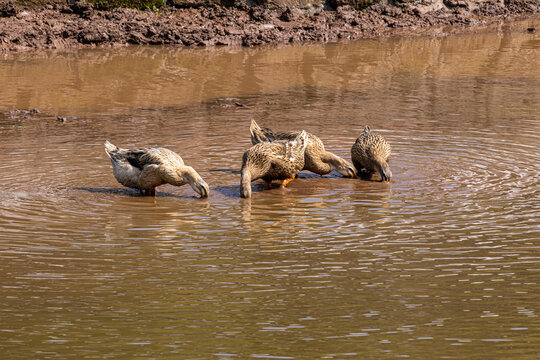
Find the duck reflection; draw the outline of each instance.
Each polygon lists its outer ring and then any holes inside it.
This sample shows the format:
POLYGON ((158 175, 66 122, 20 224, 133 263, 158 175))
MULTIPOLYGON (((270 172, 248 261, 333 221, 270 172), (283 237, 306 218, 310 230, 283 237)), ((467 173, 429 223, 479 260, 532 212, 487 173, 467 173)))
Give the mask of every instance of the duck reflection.
MULTIPOLYGON (((348 226, 369 227, 376 223, 383 223, 387 221, 391 211, 391 188, 390 183, 360 182, 342 178, 325 177, 314 179, 300 177, 289 189, 277 188, 255 194, 253 199, 241 199, 240 204, 242 226, 256 238, 279 238, 288 237, 302 239, 301 232, 312 235, 319 233, 329 235, 333 231, 339 233, 341 224, 348 226)), ((261 189, 265 184, 261 183, 261 189)))
POLYGON ((105 224, 104 235, 106 239, 112 240, 132 238, 155 240, 160 240, 190 236, 194 236, 209 224, 212 216, 210 203, 206 201, 195 204, 191 202, 180 202, 175 199, 179 197, 165 193, 160 193, 158 198, 141 196, 137 198, 127 197, 117 197, 112 199, 105 210, 109 215, 105 224))

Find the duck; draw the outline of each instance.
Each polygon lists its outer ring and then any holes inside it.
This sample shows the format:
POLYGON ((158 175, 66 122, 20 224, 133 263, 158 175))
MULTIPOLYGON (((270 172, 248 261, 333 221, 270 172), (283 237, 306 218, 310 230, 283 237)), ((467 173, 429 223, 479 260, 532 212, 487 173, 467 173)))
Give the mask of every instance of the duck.
MULTIPOLYGON (((355 167, 346 160, 326 150, 324 145, 320 138, 310 133, 306 133, 309 140, 305 150, 305 158, 303 170, 308 170, 321 176, 329 173, 335 170, 343 176, 350 178, 356 177, 355 167)), ((297 137, 300 133, 300 131, 275 132, 268 128, 261 128, 252 118, 250 129, 252 144, 264 142, 272 142, 278 140, 291 140, 297 137)))
POLYGON ((388 163, 391 155, 391 147, 383 136, 371 132, 369 126, 365 126, 364 130, 356 140, 351 149, 351 159, 355 167, 357 172, 366 171, 371 174, 376 172, 379 176, 381 182, 386 181, 390 181, 393 176, 388 163))
POLYGON ((156 187, 163 184, 170 184, 176 186, 180 186, 188 184, 199 194, 201 198, 208 197, 209 193, 209 186, 193 168, 184 164, 183 160, 180 155, 166 148, 159 147, 153 148, 122 149, 107 141, 105 143, 105 150, 111 161, 113 166, 113 175, 119 183, 127 187, 137 189, 143 194, 152 196, 156 196, 156 187))
POLYGON ((273 180, 280 180, 283 188, 296 177, 296 175, 304 168, 304 154, 308 141, 308 135, 305 131, 301 131, 296 137, 291 140, 277 140, 270 142, 261 142, 254 145, 244 152, 242 162, 241 172, 240 195, 244 198, 251 198, 251 182, 260 179, 264 179, 269 189, 273 180))

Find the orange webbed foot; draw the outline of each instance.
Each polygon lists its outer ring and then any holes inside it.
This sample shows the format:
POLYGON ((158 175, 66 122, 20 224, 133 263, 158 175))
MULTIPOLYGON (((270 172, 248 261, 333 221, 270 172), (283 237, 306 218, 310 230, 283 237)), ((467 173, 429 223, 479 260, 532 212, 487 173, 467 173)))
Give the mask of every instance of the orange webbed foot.
POLYGON ((293 179, 294 181, 295 175, 293 175, 293 177, 289 179, 283 180, 282 185, 281 183, 281 187, 283 187, 283 188, 287 186, 287 184, 291 182, 293 179))

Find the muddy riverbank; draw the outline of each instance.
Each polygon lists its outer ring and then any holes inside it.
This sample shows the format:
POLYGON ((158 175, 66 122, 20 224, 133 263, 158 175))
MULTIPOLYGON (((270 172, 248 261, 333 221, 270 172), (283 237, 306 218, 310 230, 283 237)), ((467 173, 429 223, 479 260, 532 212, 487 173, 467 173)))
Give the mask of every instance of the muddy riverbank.
POLYGON ((165 7, 156 12, 122 8, 107 10, 97 10, 89 3, 75 2, 70 5, 50 4, 38 9, 28 9, 12 3, 0 3, 0 47, 4 50, 20 50, 36 48, 46 48, 57 49, 90 46, 108 46, 132 44, 161 44, 184 46, 203 46, 232 45, 253 46, 265 44, 294 43, 313 41, 331 41, 382 36, 398 32, 414 34, 419 32, 444 33, 458 31, 466 27, 478 27, 495 21, 522 16, 538 16, 540 5, 537 0, 509 0, 504 2, 445 2, 436 9, 419 5, 413 2, 401 2, 394 5, 379 3, 363 9, 356 9, 349 5, 334 7, 319 4, 293 7, 278 5, 256 5, 185 7, 181 8, 165 7))

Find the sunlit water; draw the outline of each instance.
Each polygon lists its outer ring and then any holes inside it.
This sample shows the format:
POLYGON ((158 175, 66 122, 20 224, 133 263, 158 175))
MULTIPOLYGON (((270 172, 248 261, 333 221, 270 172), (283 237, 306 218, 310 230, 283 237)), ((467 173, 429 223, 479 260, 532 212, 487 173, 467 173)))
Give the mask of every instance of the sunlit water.
POLYGON ((254 49, 191 50, 149 47, 7 54, 0 63, 0 185, 0 347, 3 359, 343 359, 430 358, 469 359, 535 359, 540 352, 540 148, 540 34, 524 31, 540 24, 532 20, 478 34, 436 38, 404 38, 336 44, 254 49), (263 182, 255 182, 252 200, 239 198, 239 171, 242 153, 250 146, 249 119, 277 130, 304 129, 318 135, 332 152, 349 159, 351 146, 366 124, 385 137, 393 147, 391 183, 342 178, 334 173, 321 178, 305 171, 285 189, 266 190, 263 182), (211 186, 210 198, 199 200, 190 187, 161 186, 158 198, 144 197, 117 184, 102 145, 106 139, 122 147, 162 145, 178 152, 211 186), (40 114, 12 110, 39 108, 40 114))

